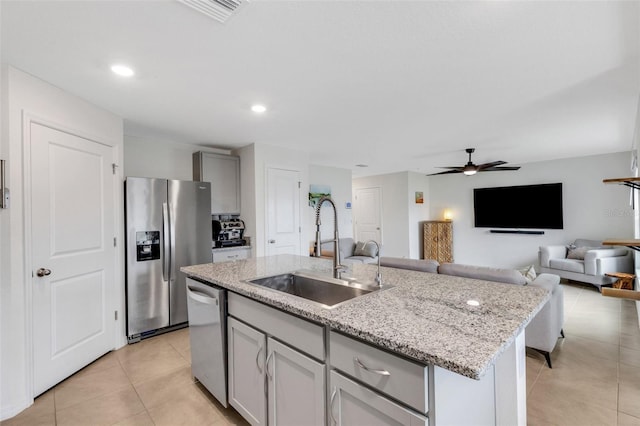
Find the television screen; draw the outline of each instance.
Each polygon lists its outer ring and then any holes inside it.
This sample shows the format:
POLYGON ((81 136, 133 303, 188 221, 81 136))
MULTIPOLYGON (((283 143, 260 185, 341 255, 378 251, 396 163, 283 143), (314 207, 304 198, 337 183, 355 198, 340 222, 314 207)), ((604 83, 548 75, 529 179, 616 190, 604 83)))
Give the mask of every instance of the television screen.
POLYGON ((475 227, 480 227, 542 229, 563 229, 563 216, 562 183, 519 186, 480 188, 474 189, 474 205, 475 227))

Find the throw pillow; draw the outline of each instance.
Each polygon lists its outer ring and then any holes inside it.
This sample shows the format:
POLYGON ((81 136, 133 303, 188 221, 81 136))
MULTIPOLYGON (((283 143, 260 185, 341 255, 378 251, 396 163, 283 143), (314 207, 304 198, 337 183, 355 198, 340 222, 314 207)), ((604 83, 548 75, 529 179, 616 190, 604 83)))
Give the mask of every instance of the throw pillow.
POLYGON ((592 250, 597 248, 595 247, 575 247, 577 248, 569 249, 567 255, 567 259, 582 260, 584 260, 587 251, 592 250))
POLYGON ((529 265, 518 270, 524 277, 526 279, 527 283, 531 283, 537 276, 534 266, 535 265, 529 265))
POLYGON ((354 256, 358 256, 375 257, 377 254, 377 250, 375 244, 367 242, 368 243, 357 241, 354 251, 354 256))

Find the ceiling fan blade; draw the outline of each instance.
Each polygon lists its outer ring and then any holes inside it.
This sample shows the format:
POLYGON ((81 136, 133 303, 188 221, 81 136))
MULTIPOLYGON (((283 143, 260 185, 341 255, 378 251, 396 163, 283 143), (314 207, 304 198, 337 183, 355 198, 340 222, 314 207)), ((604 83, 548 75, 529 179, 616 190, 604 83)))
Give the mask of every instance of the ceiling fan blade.
POLYGON ((441 175, 446 174, 459 173, 463 172, 460 170, 451 170, 447 171, 436 173, 425 175, 428 176, 441 175))
POLYGON ((478 170, 482 172, 491 171, 513 171, 518 170, 521 168, 518 166, 516 167, 495 167, 482 169, 478 170))
POLYGON ((464 167, 456 166, 442 166, 438 167, 435 168, 451 169, 454 170, 462 171, 464 167))
POLYGON ((481 170, 491 168, 493 167, 502 165, 508 163, 504 161, 493 161, 495 162, 486 163, 478 165, 479 170, 481 170))

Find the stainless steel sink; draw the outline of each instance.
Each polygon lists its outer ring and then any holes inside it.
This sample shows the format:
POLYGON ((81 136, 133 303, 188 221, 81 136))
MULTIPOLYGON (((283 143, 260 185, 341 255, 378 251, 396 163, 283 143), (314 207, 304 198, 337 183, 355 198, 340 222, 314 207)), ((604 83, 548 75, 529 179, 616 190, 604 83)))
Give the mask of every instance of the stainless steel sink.
POLYGON ((288 273, 254 279, 246 281, 248 283, 302 298, 320 305, 326 308, 333 308, 346 301, 376 291, 381 290, 381 288, 374 284, 361 283, 356 280, 351 278, 345 279, 338 279, 314 274, 303 271, 288 273))

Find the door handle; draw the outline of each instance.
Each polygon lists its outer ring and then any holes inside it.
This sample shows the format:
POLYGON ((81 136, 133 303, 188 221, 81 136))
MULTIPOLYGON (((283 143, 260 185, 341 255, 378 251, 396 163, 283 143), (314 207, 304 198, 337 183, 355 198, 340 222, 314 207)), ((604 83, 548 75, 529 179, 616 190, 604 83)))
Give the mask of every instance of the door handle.
POLYGON ((273 376, 271 374, 269 370, 269 363, 271 358, 272 358, 274 351, 271 351, 267 357, 265 365, 265 371, 267 375, 270 380, 273 380, 273 376))
POLYGON ((38 277, 41 277, 48 276, 51 274, 51 270, 44 268, 39 268, 36 273, 38 277))
POLYGON ((268 243, 272 244, 276 243, 276 240, 272 239, 268 241, 270 242, 268 243))

